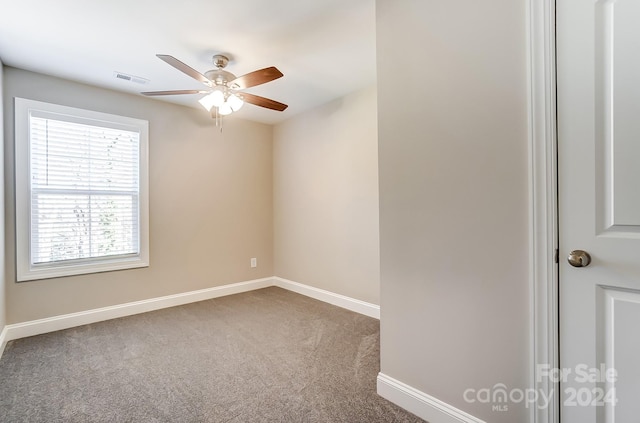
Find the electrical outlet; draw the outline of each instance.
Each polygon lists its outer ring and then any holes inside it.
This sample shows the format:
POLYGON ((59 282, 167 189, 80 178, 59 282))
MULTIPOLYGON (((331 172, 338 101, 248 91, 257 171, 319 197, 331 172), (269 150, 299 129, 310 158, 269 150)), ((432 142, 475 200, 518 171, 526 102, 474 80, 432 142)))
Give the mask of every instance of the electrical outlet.
POLYGON ((252 268, 256 268, 257 266, 257 258, 251 258, 250 263, 250 264, 252 268))

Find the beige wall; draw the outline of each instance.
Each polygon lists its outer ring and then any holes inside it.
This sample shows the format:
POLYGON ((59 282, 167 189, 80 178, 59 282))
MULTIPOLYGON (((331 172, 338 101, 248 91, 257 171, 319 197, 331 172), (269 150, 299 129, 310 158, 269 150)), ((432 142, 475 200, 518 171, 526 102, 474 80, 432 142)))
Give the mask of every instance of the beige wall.
POLYGON ((377 0, 377 23, 381 271, 381 372, 491 423, 526 422, 527 410, 521 405, 510 404, 508 412, 492 412, 490 404, 469 404, 462 399, 466 388, 490 388, 502 382, 510 389, 527 387, 529 301, 528 292, 527 93, 525 0, 454 1, 377 0))
POLYGON ((273 276, 272 156, 272 126, 227 118, 222 135, 205 112, 137 96, 119 93, 12 68, 4 67, 5 91, 4 95, 6 188, 7 323, 14 323, 253 279, 273 276), (16 96, 138 118, 147 119, 150 125, 150 268, 138 269, 19 283, 15 283, 15 251, 13 111, 13 100, 16 96), (250 257, 257 257, 259 266, 255 269, 250 268, 250 257))
POLYGON ((275 275, 281 277, 372 303, 379 304, 379 264, 376 93, 375 87, 369 87, 313 110, 296 116, 276 126, 274 130, 274 241, 275 275))

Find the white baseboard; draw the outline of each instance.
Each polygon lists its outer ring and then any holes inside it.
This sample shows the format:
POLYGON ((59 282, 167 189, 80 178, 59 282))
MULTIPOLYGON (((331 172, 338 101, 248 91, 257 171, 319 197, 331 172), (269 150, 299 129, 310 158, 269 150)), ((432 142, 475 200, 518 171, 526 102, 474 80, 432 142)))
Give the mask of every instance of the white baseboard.
POLYGON ((324 302, 356 312, 373 318, 380 319, 380 306, 321 289, 306 285, 279 277, 273 277, 274 285, 324 302))
POLYGON ((0 358, 7 342, 12 340, 51 332, 103 321, 186 304, 269 287, 276 286, 374 318, 380 319, 380 307, 376 305, 327 291, 277 277, 270 277, 193 291, 122 304, 41 319, 5 326, 0 335, 0 358))
POLYGON ((7 327, 5 326, 0 333, 0 356, 1 358, 5 348, 5 347, 8 341, 7 338, 7 327))
POLYGON ((265 278, 194 291, 128 303, 85 311, 36 320, 15 324, 7 325, 3 331, 2 346, 8 341, 83 325, 137 314, 156 310, 215 298, 273 286, 273 278, 265 278))
POLYGON ((382 373, 379 373, 377 379, 377 393, 384 398, 409 411, 421 418, 431 423, 485 423, 484 421, 477 418, 412 387, 401 382, 382 373))

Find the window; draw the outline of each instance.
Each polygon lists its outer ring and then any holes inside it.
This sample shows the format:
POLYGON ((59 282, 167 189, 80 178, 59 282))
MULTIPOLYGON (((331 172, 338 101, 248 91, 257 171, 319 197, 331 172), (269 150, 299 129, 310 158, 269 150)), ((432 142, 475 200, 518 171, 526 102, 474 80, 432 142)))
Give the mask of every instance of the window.
POLYGON ((16 98, 15 103, 17 280, 21 281, 148 266, 148 121, 16 98))

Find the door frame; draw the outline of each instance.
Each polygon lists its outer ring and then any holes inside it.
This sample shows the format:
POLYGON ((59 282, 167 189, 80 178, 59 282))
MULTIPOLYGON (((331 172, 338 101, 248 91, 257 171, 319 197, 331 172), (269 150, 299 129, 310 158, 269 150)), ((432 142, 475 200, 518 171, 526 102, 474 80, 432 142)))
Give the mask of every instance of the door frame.
POLYGON ((530 423, 560 423, 560 385, 547 379, 538 380, 537 371, 539 365, 546 365, 552 368, 559 368, 559 318, 558 285, 559 278, 558 249, 559 242, 558 231, 557 141, 556 86, 556 17, 555 12, 556 0, 527 0, 527 6, 529 122, 528 126, 529 168, 529 228, 530 268, 529 275, 531 319, 530 324, 530 355, 529 388, 552 399, 547 409, 539 409, 534 405, 530 406, 530 423))

